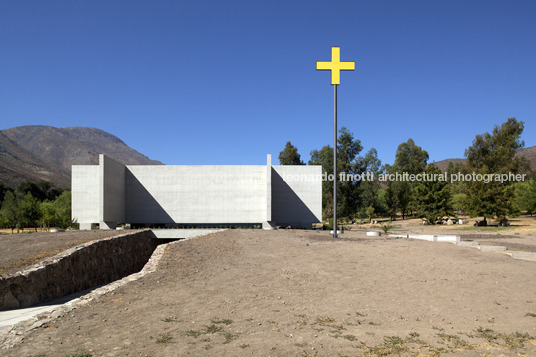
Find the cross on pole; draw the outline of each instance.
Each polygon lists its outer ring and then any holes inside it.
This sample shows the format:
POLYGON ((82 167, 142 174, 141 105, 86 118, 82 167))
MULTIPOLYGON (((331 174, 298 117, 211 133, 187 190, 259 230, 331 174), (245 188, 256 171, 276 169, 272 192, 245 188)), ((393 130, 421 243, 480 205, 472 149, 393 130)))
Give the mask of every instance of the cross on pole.
POLYGON ((317 61, 316 70, 331 70, 331 83, 334 87, 334 119, 333 150, 334 171, 333 192, 333 238, 337 238, 337 87, 340 83, 340 70, 355 70, 355 62, 351 61, 340 61, 340 47, 331 47, 331 61, 317 61))

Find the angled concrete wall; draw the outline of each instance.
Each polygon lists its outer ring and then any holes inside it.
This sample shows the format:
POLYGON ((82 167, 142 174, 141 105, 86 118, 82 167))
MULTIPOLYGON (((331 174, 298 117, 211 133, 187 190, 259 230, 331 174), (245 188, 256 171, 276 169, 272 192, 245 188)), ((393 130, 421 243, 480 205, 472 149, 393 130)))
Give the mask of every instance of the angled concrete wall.
POLYGON ((110 228, 114 228, 115 223, 125 223, 125 178, 126 166, 106 156, 101 154, 99 158, 99 176, 100 186, 99 223, 104 224, 110 223, 110 228))
POLYGON ((322 212, 322 183, 321 178, 322 170, 321 166, 287 165, 279 165, 277 166, 272 166, 272 221, 281 226, 290 226, 302 228, 311 228, 312 223, 321 222, 322 212))

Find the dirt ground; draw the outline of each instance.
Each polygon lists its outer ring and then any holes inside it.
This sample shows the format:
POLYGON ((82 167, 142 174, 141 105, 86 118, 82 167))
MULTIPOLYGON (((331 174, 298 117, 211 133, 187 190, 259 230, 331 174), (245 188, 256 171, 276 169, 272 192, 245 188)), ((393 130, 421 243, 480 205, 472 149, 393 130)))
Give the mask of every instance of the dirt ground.
POLYGON ((55 233, 47 232, 30 232, 16 234, 0 235, 0 271, 0 275, 8 274, 16 272, 28 266, 36 263, 70 248, 83 243, 125 233, 122 231, 68 231, 55 233))
MULTIPOLYGON (((425 355, 502 356, 536 355, 536 262, 516 260, 502 254, 481 252, 473 248, 426 241, 366 237, 364 232, 346 232, 343 239, 332 241, 324 231, 296 231, 228 230, 223 232, 168 245, 157 271, 98 298, 33 332, 13 349, 1 352, 5 356, 297 356, 425 355)), ((527 237, 526 244, 536 238, 527 237)))

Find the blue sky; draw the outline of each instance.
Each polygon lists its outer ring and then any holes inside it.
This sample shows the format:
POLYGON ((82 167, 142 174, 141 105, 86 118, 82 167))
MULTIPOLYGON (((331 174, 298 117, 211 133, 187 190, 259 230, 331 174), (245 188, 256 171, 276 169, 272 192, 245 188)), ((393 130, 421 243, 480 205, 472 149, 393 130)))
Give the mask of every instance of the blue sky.
POLYGON ((367 150, 375 146, 383 163, 393 163, 397 146, 409 138, 429 152, 431 161, 462 156, 476 134, 485 132, 513 116, 525 122, 525 146, 536 145, 536 1, 237 1, 19 1, 0 0, 0 129, 23 125, 80 126, 96 127, 112 133, 143 154, 167 164, 264 164, 267 152, 276 158, 289 139, 297 148, 306 161, 310 151, 332 143, 332 88, 328 71, 315 71, 316 60, 330 60, 330 46, 341 46, 341 61, 356 61, 356 72, 342 72, 339 90, 339 127, 346 126, 367 150))

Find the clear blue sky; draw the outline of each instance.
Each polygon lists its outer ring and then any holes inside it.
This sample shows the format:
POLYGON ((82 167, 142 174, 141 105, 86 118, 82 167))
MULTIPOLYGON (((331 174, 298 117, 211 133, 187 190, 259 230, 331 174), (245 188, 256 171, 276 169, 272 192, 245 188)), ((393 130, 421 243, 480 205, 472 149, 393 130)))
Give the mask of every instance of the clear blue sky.
POLYGON ((276 158, 288 140, 295 144, 304 159, 308 161, 310 151, 332 143, 332 88, 328 71, 315 71, 316 60, 330 60, 330 46, 341 46, 341 60, 356 61, 356 72, 342 72, 339 90, 339 127, 345 126, 360 139, 365 151, 375 146, 382 161, 392 164, 397 146, 410 138, 429 152, 431 161, 462 156, 476 134, 485 132, 513 116, 526 123, 523 138, 528 146, 536 145, 536 1, 330 1, 94 1, 0 0, 0 129, 29 124, 96 127, 112 133, 143 154, 168 164, 264 164, 267 152, 276 158))

